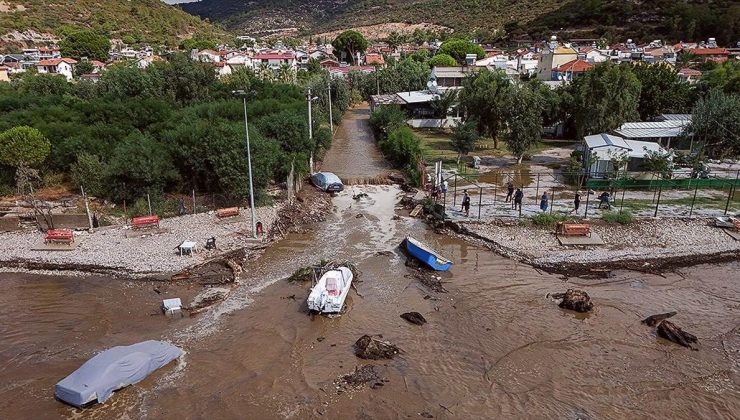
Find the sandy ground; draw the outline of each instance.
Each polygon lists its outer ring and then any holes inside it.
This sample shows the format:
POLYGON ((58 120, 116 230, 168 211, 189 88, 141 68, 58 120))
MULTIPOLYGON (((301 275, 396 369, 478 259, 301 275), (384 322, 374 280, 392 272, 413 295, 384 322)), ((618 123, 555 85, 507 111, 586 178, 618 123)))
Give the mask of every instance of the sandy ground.
MULTIPOLYGON (((3 252, 0 256, 0 265, 18 267, 30 266, 90 271, 134 277, 141 277, 159 273, 176 272, 203 262, 226 252, 241 248, 260 247, 262 240, 251 239, 251 217, 249 209, 242 209, 240 216, 229 219, 220 220, 211 212, 164 219, 160 223, 162 233, 129 237, 133 231, 126 227, 103 228, 94 233, 74 232, 78 245, 71 251, 42 251, 32 250, 43 243, 43 234, 39 232, 16 232, 1 234, 0 239, 3 244, 3 252), (198 242, 199 251, 191 256, 180 256, 175 248, 185 240, 198 242), (205 241, 215 236, 218 249, 210 251, 204 249, 205 241)), ((277 220, 282 203, 257 209, 257 220, 269 229, 277 220)))
POLYGON ((553 228, 547 228, 520 226, 517 221, 466 222, 458 223, 475 236, 485 239, 488 245, 504 255, 519 259, 536 266, 556 268, 562 264, 591 265, 596 269, 601 265, 610 265, 617 262, 647 262, 664 259, 686 258, 687 265, 700 262, 701 258, 723 254, 740 259, 740 243, 721 229, 710 225, 708 219, 656 219, 652 220, 640 220, 628 225, 592 223, 590 228, 603 239, 605 245, 572 247, 560 246, 553 228))

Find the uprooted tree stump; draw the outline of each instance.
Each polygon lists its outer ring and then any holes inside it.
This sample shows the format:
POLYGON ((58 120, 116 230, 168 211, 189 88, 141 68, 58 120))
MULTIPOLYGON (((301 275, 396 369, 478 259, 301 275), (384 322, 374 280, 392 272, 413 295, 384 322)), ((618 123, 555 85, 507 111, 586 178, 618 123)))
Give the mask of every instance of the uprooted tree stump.
POLYGON ((552 294, 551 297, 555 299, 563 299, 559 304, 559 307, 583 313, 591 311, 593 307, 593 305, 588 294, 584 291, 576 289, 569 289, 564 293, 560 293, 552 294))
POLYGON ((356 342, 354 346, 354 351, 357 356, 364 359, 370 359, 374 360, 385 359, 391 359, 400 352, 399 348, 389 342, 380 340, 367 335, 362 335, 356 342))
POLYGON ((673 311, 670 312, 659 314, 649 316, 641 321, 642 323, 652 327, 655 326, 662 321, 669 318, 675 316, 678 312, 673 311))
POLYGON ((657 334, 662 337, 673 342, 688 348, 695 348, 691 345, 698 342, 697 337, 683 330, 668 320, 663 320, 658 325, 657 330, 657 334))
POLYGON ((400 317, 408 322, 409 322, 416 325, 422 325, 426 323, 427 321, 420 313, 416 312, 408 312, 400 315, 400 317))

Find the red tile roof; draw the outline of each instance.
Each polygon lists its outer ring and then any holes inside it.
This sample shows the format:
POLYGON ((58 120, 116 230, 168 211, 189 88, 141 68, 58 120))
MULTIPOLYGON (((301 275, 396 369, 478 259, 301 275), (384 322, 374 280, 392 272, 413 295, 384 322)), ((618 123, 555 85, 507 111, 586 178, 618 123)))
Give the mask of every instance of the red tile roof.
POLYGON ((286 59, 290 60, 295 58, 295 55, 291 52, 288 52, 284 53, 259 53, 255 54, 253 58, 256 59, 286 59))
POLYGON ((687 51, 692 54, 701 56, 702 55, 728 55, 729 53, 727 49, 723 48, 692 48, 687 51))
POLYGON ((702 73, 701 71, 689 68, 682 68, 677 74, 689 76, 692 75, 701 75, 702 73))
POLYGON ((62 62, 66 62, 68 64, 76 64, 77 62, 76 60, 69 58, 56 58, 54 59, 42 60, 37 63, 37 65, 46 66, 56 66, 62 63, 62 62))
POLYGON ((365 60, 366 64, 371 65, 385 65, 385 61, 383 56, 379 54, 368 54, 365 56, 365 60))
POLYGON ((565 72, 578 73, 584 72, 592 68, 593 66, 592 64, 584 60, 576 59, 578 60, 573 60, 563 64, 553 69, 553 71, 561 72, 565 72))
POLYGON ((347 73, 351 70, 369 71, 373 71, 376 69, 372 66, 336 66, 334 67, 329 67, 327 70, 330 72, 336 72, 347 73))

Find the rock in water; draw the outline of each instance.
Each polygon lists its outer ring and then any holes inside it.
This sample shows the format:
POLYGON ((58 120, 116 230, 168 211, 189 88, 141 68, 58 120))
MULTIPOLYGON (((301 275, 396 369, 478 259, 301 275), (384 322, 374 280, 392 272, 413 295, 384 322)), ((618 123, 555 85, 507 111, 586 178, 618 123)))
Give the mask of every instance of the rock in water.
POLYGON ((562 300, 559 305, 561 308, 573 310, 577 312, 588 312, 592 310, 593 306, 589 296, 585 291, 574 289, 568 289, 562 296, 562 300))
POLYGON ((356 386, 364 384, 370 382, 376 382, 382 380, 382 378, 375 365, 365 365, 361 367, 356 367, 353 373, 346 375, 341 378, 342 382, 349 385, 356 386))
POLYGON ((693 348, 691 344, 698 341, 697 337, 683 330, 668 320, 663 320, 658 324, 657 331, 658 335, 664 338, 688 348, 693 348))
POLYGON ((386 341, 379 340, 368 335, 364 335, 356 341, 354 346, 355 354, 359 357, 365 359, 371 359, 375 360, 382 359, 392 359, 395 355, 399 353, 399 348, 392 344, 386 341))
POLYGON ((408 312, 400 315, 400 317, 409 322, 416 325, 422 325, 426 323, 427 322, 426 320, 420 313, 416 312, 408 312))
POLYGON ((674 311, 671 312, 653 315, 649 316, 643 320, 641 322, 651 327, 656 325, 660 322, 674 316, 678 313, 674 311))

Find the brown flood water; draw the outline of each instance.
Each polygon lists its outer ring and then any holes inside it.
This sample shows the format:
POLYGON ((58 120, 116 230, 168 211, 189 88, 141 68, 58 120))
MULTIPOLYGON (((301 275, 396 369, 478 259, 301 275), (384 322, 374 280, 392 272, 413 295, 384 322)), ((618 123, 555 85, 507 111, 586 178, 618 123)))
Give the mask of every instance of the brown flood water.
MULTIPOLYGON (((223 303, 193 318, 170 319, 154 313, 162 298, 172 296, 191 297, 198 289, 172 285, 162 294, 154 293, 153 284, 91 278, 71 278, 0 274, 0 417, 6 418, 419 418, 421 412, 442 418, 736 418, 740 408, 740 262, 714 266, 699 266, 660 276, 621 271, 606 279, 561 279, 457 240, 431 233, 421 221, 405 218, 392 220, 400 190, 393 186, 354 186, 370 196, 355 202, 349 189, 334 198, 335 210, 312 233, 291 235, 267 249, 262 257, 249 263, 242 282, 223 303), (104 405, 82 411, 65 406, 53 399, 53 385, 101 349, 147 339, 164 339, 181 346, 187 353, 180 362, 163 368, 141 383, 119 392, 104 405), (307 315, 304 310, 309 284, 289 284, 283 279, 298 268, 323 258, 355 261, 360 271, 356 292, 349 293, 347 313, 335 318, 307 315), (411 273, 396 247, 407 234, 423 239, 456 262, 450 272, 442 274, 449 293, 432 293, 406 275, 411 273), (646 315, 677 310, 676 323, 699 337, 699 351, 688 350, 656 337, 653 329, 639 323, 646 315), (362 334, 381 334, 405 351, 392 361, 369 362, 355 358, 351 346, 362 334), (379 389, 365 389, 339 394, 333 380, 368 362, 378 365, 389 382, 379 389), (585 316, 562 310, 545 295, 571 287, 585 288, 595 301, 595 312, 585 316), (398 315, 417 310, 430 322, 420 327, 406 323, 398 315)), ((348 170, 347 176, 361 176, 348 170)))

